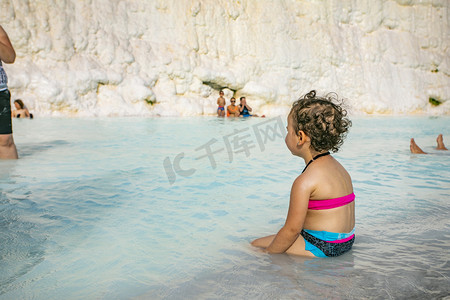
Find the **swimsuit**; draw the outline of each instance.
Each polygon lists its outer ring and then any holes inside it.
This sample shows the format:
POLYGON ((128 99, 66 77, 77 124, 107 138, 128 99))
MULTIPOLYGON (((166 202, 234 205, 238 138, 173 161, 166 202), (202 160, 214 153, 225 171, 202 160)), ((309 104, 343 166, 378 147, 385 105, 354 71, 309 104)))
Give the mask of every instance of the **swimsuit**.
MULTIPOLYGON (((355 239, 355 227, 350 233, 340 233, 303 229, 300 234, 304 238, 305 244, 305 250, 312 252, 316 257, 329 257, 338 256, 343 254, 351 249, 355 239)), ((308 209, 315 210, 320 210, 336 208, 346 205, 354 201, 355 197, 354 193, 341 197, 324 200, 314 200, 310 199, 308 205, 308 209)), ((313 161, 322 156, 328 155, 331 153, 327 152, 316 156, 310 161, 308 163, 302 173, 306 170, 306 169, 313 161)))
POLYGON ((347 204, 353 202, 355 198, 355 193, 348 194, 349 195, 332 199, 324 200, 309 200, 308 209, 317 210, 330 209, 342 206, 347 204))
POLYGON ((220 111, 218 110, 223 111, 224 111, 224 106, 219 106, 217 110, 220 111))
POLYGON ((231 114, 236 114, 234 113, 238 112, 238 107, 236 106, 234 106, 234 109, 232 106, 228 106, 227 109, 227 116, 229 116, 231 114))
MULTIPOLYGON (((355 227, 350 233, 339 233, 324 231, 319 231, 304 229, 300 232, 305 241, 305 250, 312 252, 316 257, 338 256, 343 254, 351 249, 355 239, 355 233, 354 235, 355 227)), ((309 200, 308 209, 317 210, 330 209, 343 206, 354 201, 355 197, 354 193, 349 194, 349 195, 332 199, 324 200, 309 200)))
POLYGON ((330 257, 342 255, 351 249, 355 239, 355 228, 349 233, 337 233, 325 231, 320 231, 302 229, 301 234, 305 241, 305 250, 312 252, 316 257, 330 257))
MULTIPOLYGON (((33 119, 33 114, 30 113, 30 114, 29 118, 32 119, 33 119)), ((17 113, 16 118, 20 118, 20 116, 22 115, 18 114, 17 113)))
POLYGON ((2 65, 2 63, 0 60, 0 134, 12 134, 11 108, 10 99, 11 95, 7 87, 7 77, 2 65))
POLYGON ((11 112, 10 95, 11 97, 9 90, 2 90, 4 91, 0 91, 0 134, 11 134, 12 132, 12 125, 11 112))
POLYGON ((303 170, 302 173, 306 172, 305 171, 312 162, 320 157, 325 156, 330 154, 331 153, 327 151, 327 152, 319 154, 312 158, 307 164, 303 170))

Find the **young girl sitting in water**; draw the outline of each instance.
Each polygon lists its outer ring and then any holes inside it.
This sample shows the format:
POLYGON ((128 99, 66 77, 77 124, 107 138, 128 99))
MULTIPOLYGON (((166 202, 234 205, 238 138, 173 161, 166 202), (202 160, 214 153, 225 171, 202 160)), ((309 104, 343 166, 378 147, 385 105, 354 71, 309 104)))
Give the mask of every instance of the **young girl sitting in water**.
POLYGON ((253 246, 259 247, 270 253, 285 253, 298 255, 323 257, 340 255, 350 250, 354 242, 355 212, 354 194, 350 175, 340 163, 331 156, 329 151, 337 152, 342 143, 351 124, 346 111, 333 101, 333 96, 317 97, 314 89, 302 98, 294 102, 288 117, 287 134, 285 140, 288 149, 295 155, 304 159, 306 165, 303 171, 295 180, 292 186, 288 214, 284 225, 277 234, 257 239, 252 242, 253 246))

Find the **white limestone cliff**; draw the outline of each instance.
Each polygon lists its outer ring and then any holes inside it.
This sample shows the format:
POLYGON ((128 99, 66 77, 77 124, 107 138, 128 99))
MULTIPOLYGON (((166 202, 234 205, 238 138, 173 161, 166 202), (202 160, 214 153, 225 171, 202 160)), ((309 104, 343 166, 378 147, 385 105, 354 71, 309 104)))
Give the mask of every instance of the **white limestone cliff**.
POLYGON ((450 114, 450 2, 446 0, 383 0, 335 1, 205 0, 82 0, 40 1, 0 0, 0 24, 6 29, 17 52, 16 63, 5 66, 13 99, 22 98, 36 115, 102 116, 147 115, 169 116, 214 114, 219 90, 224 88, 226 98, 244 96, 257 113, 269 115, 286 113, 293 100, 312 89, 322 93, 333 91, 348 100, 354 113, 402 114, 407 113, 450 114), (429 102, 430 97, 442 101, 441 105, 434 107, 429 102))

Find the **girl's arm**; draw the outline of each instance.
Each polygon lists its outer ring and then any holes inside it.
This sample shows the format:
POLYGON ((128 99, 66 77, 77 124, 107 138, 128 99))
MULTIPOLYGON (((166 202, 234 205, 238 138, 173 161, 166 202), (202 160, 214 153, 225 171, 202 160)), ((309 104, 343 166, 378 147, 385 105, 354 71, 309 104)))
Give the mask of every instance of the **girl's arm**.
POLYGON ((252 109, 250 106, 246 105, 246 106, 249 112, 250 111, 251 113, 252 109))
POLYGON ((285 224, 279 231, 270 245, 265 249, 270 253, 284 253, 295 242, 303 228, 303 225, 307 214, 309 198, 311 194, 311 190, 300 176, 294 181, 291 191, 289 209, 285 224))

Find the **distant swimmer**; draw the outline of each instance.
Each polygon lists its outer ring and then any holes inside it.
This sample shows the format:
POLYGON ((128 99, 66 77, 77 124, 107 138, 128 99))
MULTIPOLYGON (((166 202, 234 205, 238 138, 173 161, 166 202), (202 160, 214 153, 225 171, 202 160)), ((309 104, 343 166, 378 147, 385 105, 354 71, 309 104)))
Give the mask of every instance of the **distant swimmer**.
POLYGON ((230 104, 231 105, 227 106, 227 116, 230 117, 239 117, 240 114, 239 107, 235 105, 236 101, 236 100, 233 96, 230 100, 230 104))
MULTIPOLYGON (((422 150, 416 143, 414 139, 415 138, 411 138, 410 143, 410 149, 411 153, 418 154, 428 154, 422 150)), ((436 140, 437 141, 437 145, 436 150, 448 150, 445 146, 443 140, 443 135, 441 134, 439 134, 436 140)))
POLYGON ((25 105, 21 99, 18 99, 14 101, 15 108, 16 108, 12 113, 14 118, 28 118, 32 119, 33 118, 33 114, 30 113, 25 105))
POLYGON ((218 107, 217 112, 218 116, 223 117, 225 116, 225 107, 226 101, 224 97, 224 92, 222 91, 220 91, 219 94, 220 97, 217 99, 217 103, 218 107))
POLYGON ((11 107, 10 101, 11 95, 8 89, 6 72, 4 71, 2 63, 14 63, 16 56, 15 51, 5 30, 0 25, 0 159, 17 159, 18 157, 17 150, 13 139, 12 130, 11 107))

